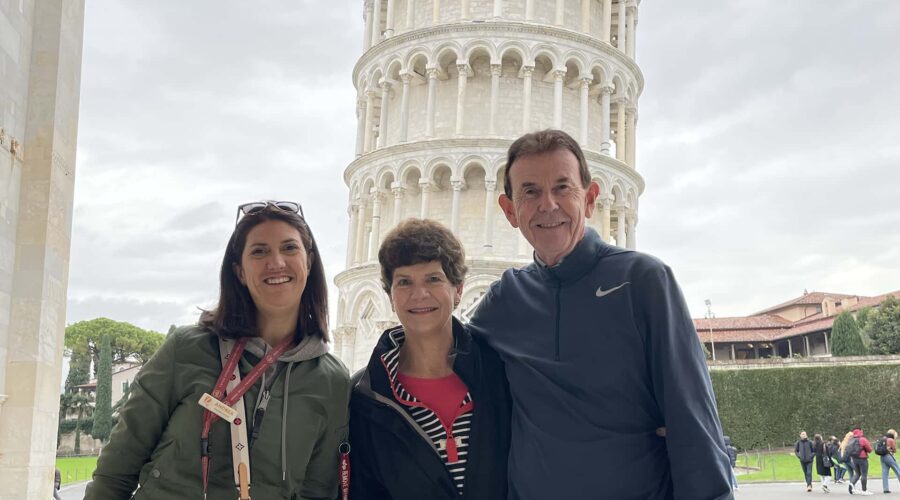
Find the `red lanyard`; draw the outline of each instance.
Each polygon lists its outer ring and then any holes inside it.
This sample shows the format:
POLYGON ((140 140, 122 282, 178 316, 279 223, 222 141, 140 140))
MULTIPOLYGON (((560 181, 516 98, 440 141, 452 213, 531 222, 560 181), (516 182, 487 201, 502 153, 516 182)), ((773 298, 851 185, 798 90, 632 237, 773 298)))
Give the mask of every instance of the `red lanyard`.
MULTIPOLYGON (((231 379, 244 350, 248 338, 242 338, 237 341, 228 356, 228 360, 217 381, 211 394, 214 398, 230 406, 234 405, 262 375, 268 367, 275 363, 282 354, 290 348, 294 340, 292 336, 286 339, 263 357, 260 361, 223 400, 224 390, 231 379)), ((209 436, 211 425, 221 417, 205 409, 203 416, 203 423, 201 435, 201 459, 204 497, 205 499, 208 486, 209 454, 209 436)))

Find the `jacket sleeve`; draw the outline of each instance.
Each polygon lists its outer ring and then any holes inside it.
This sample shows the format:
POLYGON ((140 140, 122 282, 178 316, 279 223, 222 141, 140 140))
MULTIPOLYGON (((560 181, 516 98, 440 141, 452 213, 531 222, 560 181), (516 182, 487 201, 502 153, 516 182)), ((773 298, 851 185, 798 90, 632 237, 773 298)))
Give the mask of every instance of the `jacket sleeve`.
POLYGON ((168 336, 162 346, 142 368, 132 384, 129 398, 120 410, 118 421, 99 457, 92 481, 86 486, 85 500, 113 500, 130 498, 137 485, 141 468, 150 458, 177 402, 174 392, 175 362, 176 343, 178 336, 177 332, 168 336))
POLYGON ((350 436, 352 449, 351 456, 351 481, 350 500, 392 500, 381 481, 379 475, 375 470, 375 459, 371 452, 373 446, 367 423, 363 418, 355 417, 350 426, 350 436))
POLYGON ((332 396, 336 404, 331 405, 325 428, 314 449, 308 465, 300 497, 302 500, 325 499, 335 499, 339 494, 339 487, 340 449, 341 445, 348 441, 348 428, 349 414, 348 410, 349 392, 349 377, 344 370, 338 386, 332 396))
POLYGON ((800 441, 797 441, 795 444, 794 452, 795 456, 799 458, 800 456, 800 441))
POLYGON ((669 268, 655 259, 635 277, 634 297, 638 323, 643 330, 647 348, 647 360, 655 398, 664 420, 665 434, 675 498, 696 500, 725 499, 733 498, 730 485, 730 467, 711 382, 702 349, 682 294, 669 268))

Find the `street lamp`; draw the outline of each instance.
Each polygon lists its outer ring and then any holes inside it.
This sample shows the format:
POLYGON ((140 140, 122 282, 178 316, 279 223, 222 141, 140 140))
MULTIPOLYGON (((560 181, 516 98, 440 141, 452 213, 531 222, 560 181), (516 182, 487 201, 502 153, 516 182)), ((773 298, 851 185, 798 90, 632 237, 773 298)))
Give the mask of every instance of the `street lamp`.
POLYGON ((708 319, 709 332, 710 336, 711 350, 712 361, 716 360, 715 350, 715 346, 713 336, 712 320, 715 316, 711 309, 711 299, 705 299, 705 304, 707 308, 706 318, 708 319))

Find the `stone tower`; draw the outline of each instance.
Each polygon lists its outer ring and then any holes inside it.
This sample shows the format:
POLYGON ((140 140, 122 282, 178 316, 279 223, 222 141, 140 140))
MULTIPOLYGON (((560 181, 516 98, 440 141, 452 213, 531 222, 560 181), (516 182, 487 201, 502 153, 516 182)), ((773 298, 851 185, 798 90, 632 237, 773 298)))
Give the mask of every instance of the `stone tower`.
POLYGON ((510 266, 519 266, 531 260, 531 247, 506 221, 496 202, 502 191, 506 149, 522 133, 548 128, 561 128, 580 141, 601 194, 591 224, 608 241, 631 248, 635 247, 638 198, 645 184, 635 168, 635 133, 637 101, 643 87, 643 77, 634 59, 639 0, 366 0, 364 6, 365 33, 362 54, 353 71, 358 103, 356 158, 345 170, 344 178, 349 190, 349 230, 345 271, 335 277, 339 298, 334 350, 352 370, 364 365, 380 332, 397 322, 379 280, 377 252, 383 234, 406 217, 434 218, 451 228, 464 244, 470 269, 458 314, 466 319, 489 284, 510 266))

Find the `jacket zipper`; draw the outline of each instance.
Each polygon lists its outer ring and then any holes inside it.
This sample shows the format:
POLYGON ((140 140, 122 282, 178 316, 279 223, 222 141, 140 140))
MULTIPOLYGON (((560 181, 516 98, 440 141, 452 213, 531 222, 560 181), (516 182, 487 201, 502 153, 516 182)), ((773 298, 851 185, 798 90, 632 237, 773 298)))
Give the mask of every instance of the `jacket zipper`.
POLYGON ((560 324, 561 314, 560 310, 561 304, 561 282, 557 280, 556 296, 555 323, 555 361, 560 361, 560 324))

